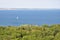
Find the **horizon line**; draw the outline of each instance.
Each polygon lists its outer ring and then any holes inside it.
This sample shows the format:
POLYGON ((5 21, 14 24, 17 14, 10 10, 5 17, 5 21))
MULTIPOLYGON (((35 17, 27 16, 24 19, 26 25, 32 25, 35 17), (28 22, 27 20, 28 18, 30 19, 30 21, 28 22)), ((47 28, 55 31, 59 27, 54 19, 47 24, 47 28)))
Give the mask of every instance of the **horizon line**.
POLYGON ((54 9, 60 9, 60 8, 0 8, 0 10, 46 10, 51 9, 49 10, 54 9))

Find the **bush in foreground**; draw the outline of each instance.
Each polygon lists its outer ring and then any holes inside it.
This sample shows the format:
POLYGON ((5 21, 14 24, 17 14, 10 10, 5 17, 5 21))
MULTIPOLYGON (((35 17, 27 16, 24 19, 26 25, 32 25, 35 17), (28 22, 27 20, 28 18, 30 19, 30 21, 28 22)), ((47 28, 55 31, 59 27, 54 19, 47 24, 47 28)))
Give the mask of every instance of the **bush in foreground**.
POLYGON ((45 25, 40 26, 32 25, 28 25, 16 26, 5 26, 7 27, 3 26, 0 26, 0 40, 60 40, 60 24, 56 24, 54 25, 49 25, 51 26, 45 25))

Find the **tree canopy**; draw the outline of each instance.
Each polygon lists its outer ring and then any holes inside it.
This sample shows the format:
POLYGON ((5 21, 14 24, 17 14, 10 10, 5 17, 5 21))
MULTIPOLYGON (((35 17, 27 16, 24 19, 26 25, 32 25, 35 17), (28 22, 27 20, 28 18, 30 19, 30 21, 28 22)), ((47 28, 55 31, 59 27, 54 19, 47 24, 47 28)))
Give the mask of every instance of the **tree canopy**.
POLYGON ((19 26, 0 26, 0 40, 60 40, 60 24, 56 24, 52 25, 44 25, 40 26, 32 25, 27 25, 23 26, 25 25, 19 26))

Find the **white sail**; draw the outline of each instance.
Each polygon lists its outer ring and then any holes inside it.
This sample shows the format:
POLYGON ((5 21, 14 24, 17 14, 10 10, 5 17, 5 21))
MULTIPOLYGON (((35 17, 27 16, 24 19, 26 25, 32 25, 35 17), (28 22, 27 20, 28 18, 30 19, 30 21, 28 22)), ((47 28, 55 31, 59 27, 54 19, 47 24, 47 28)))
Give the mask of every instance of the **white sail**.
POLYGON ((16 19, 18 20, 19 18, 17 15, 16 19))

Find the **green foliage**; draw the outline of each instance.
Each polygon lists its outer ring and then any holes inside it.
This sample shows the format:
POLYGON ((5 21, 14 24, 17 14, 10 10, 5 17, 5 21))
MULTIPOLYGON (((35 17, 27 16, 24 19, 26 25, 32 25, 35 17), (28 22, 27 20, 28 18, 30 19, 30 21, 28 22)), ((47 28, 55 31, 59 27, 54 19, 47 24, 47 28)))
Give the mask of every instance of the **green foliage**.
POLYGON ((51 26, 45 25, 40 26, 34 25, 24 25, 16 27, 17 26, 0 26, 0 40, 60 40, 60 24, 55 24, 53 25, 49 25, 51 26))

